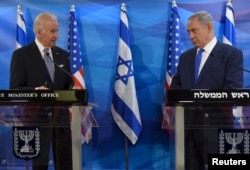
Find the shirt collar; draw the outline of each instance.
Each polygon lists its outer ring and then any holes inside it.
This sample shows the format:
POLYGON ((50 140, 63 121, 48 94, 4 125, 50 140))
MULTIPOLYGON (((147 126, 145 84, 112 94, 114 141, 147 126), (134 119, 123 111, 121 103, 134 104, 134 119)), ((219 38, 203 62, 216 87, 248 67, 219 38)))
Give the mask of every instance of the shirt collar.
MULTIPOLYGON (((47 47, 45 47, 39 42, 37 38, 35 40, 36 45, 37 45, 40 52, 43 58, 44 54, 44 49, 47 47)), ((49 48, 49 53, 52 54, 51 52, 51 48, 49 48)))
POLYGON ((208 53, 210 54, 212 50, 216 44, 217 43, 217 39, 215 36, 203 49, 208 53))

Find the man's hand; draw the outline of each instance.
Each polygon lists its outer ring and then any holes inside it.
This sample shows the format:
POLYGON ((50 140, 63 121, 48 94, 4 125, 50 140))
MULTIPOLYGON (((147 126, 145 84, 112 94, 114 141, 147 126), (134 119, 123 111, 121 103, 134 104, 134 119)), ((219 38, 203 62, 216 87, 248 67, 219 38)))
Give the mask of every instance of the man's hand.
POLYGON ((40 87, 36 87, 35 90, 49 90, 49 88, 45 86, 38 86, 40 87))

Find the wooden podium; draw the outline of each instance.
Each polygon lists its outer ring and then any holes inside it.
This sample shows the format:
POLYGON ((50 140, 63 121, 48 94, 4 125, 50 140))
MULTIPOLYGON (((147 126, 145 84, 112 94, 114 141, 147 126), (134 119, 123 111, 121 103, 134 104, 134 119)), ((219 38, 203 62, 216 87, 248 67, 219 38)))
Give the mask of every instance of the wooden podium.
MULTIPOLYGON (((8 168, 17 169, 25 169, 24 167, 28 168, 27 163, 25 164, 23 160, 17 159, 13 156, 12 149, 9 144, 13 142, 13 145, 15 145, 9 131, 13 126, 22 127, 29 126, 33 119, 38 107, 51 108, 62 108, 62 107, 66 109, 71 108, 72 117, 71 121, 72 137, 72 142, 73 170, 82 170, 82 156, 81 149, 82 151, 81 136, 81 111, 80 107, 84 107, 88 105, 88 94, 86 90, 0 90, 0 136, 3 135, 3 136, 0 140, 0 170, 8 168)), ((44 123, 43 126, 51 126, 53 125, 44 123)), ((25 140, 28 146, 29 139, 25 140)), ((60 126, 64 126, 62 123, 60 126)), ((24 153, 24 157, 26 156, 24 153)), ((27 152, 27 145, 26 149, 27 152)))

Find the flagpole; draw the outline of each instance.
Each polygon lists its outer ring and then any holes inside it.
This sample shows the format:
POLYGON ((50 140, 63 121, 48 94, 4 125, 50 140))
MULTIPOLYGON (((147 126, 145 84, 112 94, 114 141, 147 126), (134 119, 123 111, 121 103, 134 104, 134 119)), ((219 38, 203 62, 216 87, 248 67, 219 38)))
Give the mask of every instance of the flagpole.
POLYGON ((125 136, 125 158, 126 166, 126 170, 128 170, 128 162, 129 164, 128 157, 128 140, 125 136))

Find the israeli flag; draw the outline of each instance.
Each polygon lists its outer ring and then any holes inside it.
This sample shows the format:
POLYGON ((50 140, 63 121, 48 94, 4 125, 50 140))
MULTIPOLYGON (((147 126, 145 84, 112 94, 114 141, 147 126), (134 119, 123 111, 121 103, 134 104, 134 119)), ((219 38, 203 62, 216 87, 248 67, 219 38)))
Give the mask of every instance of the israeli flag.
POLYGON ((27 45, 27 35, 25 21, 23 16, 23 12, 21 7, 19 4, 17 7, 17 25, 16 40, 16 48, 19 48, 24 46, 27 45))
POLYGON ((115 83, 113 99, 111 109, 113 117, 116 123, 129 140, 134 144, 136 143, 139 137, 142 130, 142 126, 141 121, 136 93, 134 77, 134 73, 132 57, 130 47, 129 32, 128 19, 126 10, 126 6, 123 2, 121 9, 120 24, 120 30, 119 45, 118 54, 117 69, 115 83))
POLYGON ((234 12, 232 4, 232 0, 228 0, 226 7, 224 22, 224 26, 223 41, 224 43, 234 46, 236 45, 236 38, 235 31, 234 16, 234 12))

